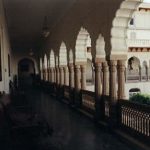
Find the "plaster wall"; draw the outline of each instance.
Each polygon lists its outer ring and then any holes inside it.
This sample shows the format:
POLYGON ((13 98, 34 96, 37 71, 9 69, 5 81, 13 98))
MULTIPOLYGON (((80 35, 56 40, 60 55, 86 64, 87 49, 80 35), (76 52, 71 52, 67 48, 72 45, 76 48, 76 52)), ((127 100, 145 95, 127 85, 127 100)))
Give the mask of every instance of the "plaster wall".
POLYGON ((12 78, 13 59, 11 49, 9 38, 7 27, 5 15, 3 4, 3 2, 4 1, 0 0, 0 41, 1 45, 0 43, 1 49, 1 63, 2 77, 2 81, 0 81, 0 91, 4 91, 5 93, 9 93, 9 82, 12 78), (10 77, 9 75, 8 58, 8 54, 10 57, 10 77))

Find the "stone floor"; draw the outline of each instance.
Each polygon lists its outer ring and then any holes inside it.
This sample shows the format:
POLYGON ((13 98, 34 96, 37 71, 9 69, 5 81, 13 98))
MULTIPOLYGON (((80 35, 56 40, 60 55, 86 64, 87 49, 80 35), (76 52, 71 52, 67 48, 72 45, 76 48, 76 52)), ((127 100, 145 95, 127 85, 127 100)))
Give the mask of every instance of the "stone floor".
POLYGON ((52 98, 48 95, 36 90, 31 90, 33 91, 26 91, 27 98, 33 110, 42 116, 48 123, 50 127, 53 127, 53 134, 51 135, 42 135, 35 137, 30 137, 30 135, 26 136, 27 135, 23 135, 20 137, 7 138, 10 136, 5 135, 6 139, 5 137, 2 143, 2 139, 0 144, 1 146, 0 150, 55 150, 134 150, 130 146, 126 144, 121 141, 116 137, 103 129, 100 128, 94 125, 94 123, 86 117, 82 115, 74 110, 70 109, 68 105, 62 103, 52 98))

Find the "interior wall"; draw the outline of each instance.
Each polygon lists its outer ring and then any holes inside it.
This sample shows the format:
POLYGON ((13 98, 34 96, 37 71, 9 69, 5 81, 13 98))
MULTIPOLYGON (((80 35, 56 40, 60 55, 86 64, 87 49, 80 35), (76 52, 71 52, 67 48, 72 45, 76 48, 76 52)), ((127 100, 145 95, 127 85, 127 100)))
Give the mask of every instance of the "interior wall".
POLYGON ((2 81, 0 81, 0 91, 7 93, 9 93, 9 82, 12 78, 12 65, 13 59, 11 49, 9 37, 7 27, 5 15, 3 4, 3 2, 4 1, 0 0, 0 33, 1 49, 1 61, 2 77, 2 81), (8 53, 10 56, 10 77, 9 75, 8 58, 8 53))

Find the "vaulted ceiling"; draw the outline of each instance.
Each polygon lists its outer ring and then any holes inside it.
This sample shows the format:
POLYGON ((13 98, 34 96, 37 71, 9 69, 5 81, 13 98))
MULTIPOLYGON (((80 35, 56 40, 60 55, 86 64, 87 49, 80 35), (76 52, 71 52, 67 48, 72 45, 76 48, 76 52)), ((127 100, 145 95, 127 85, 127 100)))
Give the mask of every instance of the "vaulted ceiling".
MULTIPOLYGON (((45 15, 46 17, 47 15, 48 22, 48 26, 51 32, 58 23, 61 23, 60 20, 69 13, 73 10, 73 5, 75 9, 80 9, 79 11, 85 11, 83 10, 79 8, 81 7, 76 7, 76 4, 82 7, 86 6, 89 2, 89 6, 93 5, 93 11, 95 6, 99 7, 96 9, 101 10, 105 9, 104 4, 111 7, 116 7, 114 4, 124 0, 4 0, 4 4, 5 8, 7 21, 8 23, 8 27, 10 38, 11 43, 13 50, 19 50, 26 49, 24 50, 34 49, 42 43, 44 39, 40 36, 42 36, 42 29, 45 15)), ((78 14, 78 10, 74 11, 76 15, 76 17, 79 17, 78 14)), ((89 7, 86 8, 89 9, 89 7)))
POLYGON ((46 15, 48 19, 48 26, 51 30, 52 29, 68 10, 76 0, 4 0, 4 5, 6 13, 7 20, 11 43, 13 49, 20 49, 18 50, 25 49, 29 49, 35 47, 40 40, 41 40, 41 36, 44 19, 46 15))

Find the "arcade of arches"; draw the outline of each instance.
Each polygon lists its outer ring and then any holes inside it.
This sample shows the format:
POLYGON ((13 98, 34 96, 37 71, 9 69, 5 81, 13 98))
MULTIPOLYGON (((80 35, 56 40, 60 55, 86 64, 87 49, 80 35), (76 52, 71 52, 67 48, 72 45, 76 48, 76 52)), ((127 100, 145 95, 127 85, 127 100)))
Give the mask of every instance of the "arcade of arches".
POLYGON ((77 106, 81 104, 80 100, 81 92, 85 93, 89 93, 89 100, 93 94, 95 99, 89 102, 85 100, 81 101, 84 105, 89 107, 94 110, 99 114, 101 101, 101 97, 109 97, 107 104, 111 104, 110 114, 114 115, 115 107, 118 101, 123 99, 126 100, 133 94, 138 92, 145 93, 150 93, 150 8, 150 1, 138 0, 58 0, 57 2, 44 0, 33 1, 31 2, 25 0, 21 3, 16 0, 0 0, 0 86, 0 92, 10 93, 10 81, 14 83, 14 77, 18 84, 32 85, 32 81, 35 76, 41 79, 37 81, 44 87, 50 85, 54 89, 49 91, 54 93, 60 98, 62 98, 63 92, 72 99, 71 103, 75 103, 77 106), (43 32, 44 28, 49 31, 43 32), (47 26, 42 28, 43 24, 47 26), (45 20, 45 15, 47 19, 45 20))

